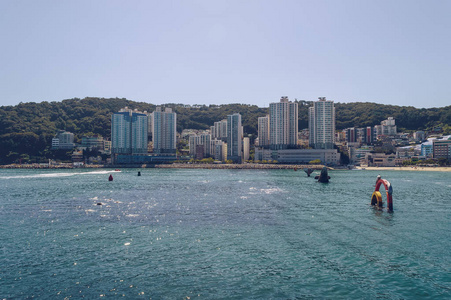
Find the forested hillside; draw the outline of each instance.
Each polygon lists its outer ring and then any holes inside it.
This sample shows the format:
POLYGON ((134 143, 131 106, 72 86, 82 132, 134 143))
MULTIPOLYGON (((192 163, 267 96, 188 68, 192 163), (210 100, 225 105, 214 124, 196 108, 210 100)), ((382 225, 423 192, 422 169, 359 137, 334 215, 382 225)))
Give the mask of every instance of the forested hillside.
MULTIPOLYGON (((109 139, 110 135, 111 114, 126 106, 133 109, 151 112, 155 110, 155 105, 146 103, 116 98, 107 99, 103 98, 65 99, 59 102, 21 103, 15 106, 0 106, 0 163, 10 162, 14 158, 26 156, 32 160, 43 159, 51 156, 50 149, 51 139, 59 129, 66 130, 74 133, 77 142, 84 135, 98 134, 109 139)), ((403 107, 369 103, 335 103, 336 113, 336 128, 373 126, 390 116, 394 117, 399 130, 427 130, 440 125, 445 132, 451 132, 451 105, 443 108, 419 109, 412 107, 403 107)), ((207 129, 215 122, 223 119, 230 114, 237 113, 241 114, 245 134, 257 135, 257 118, 268 114, 268 108, 263 108, 253 105, 239 104, 217 105, 201 105, 189 106, 181 104, 166 104, 165 107, 172 107, 177 114, 177 129, 180 133, 184 129, 207 129)), ((304 101, 299 101, 299 129, 308 128, 308 108, 312 102, 304 101)))

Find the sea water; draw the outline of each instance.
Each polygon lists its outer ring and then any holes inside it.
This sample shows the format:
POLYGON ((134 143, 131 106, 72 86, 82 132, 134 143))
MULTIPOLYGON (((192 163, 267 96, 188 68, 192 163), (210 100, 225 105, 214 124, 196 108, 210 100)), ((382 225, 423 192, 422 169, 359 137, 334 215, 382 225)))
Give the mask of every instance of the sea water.
POLYGON ((122 298, 127 299, 274 299, 332 298, 437 299, 451 298, 451 173, 439 172, 377 171, 330 171, 330 184, 319 183, 299 170, 228 170, 168 169, 126 169, 119 172, 107 170, 0 170, 0 299, 122 298), (392 183, 394 212, 372 207, 370 201, 378 173, 392 183), (111 173, 114 181, 107 181, 111 173))

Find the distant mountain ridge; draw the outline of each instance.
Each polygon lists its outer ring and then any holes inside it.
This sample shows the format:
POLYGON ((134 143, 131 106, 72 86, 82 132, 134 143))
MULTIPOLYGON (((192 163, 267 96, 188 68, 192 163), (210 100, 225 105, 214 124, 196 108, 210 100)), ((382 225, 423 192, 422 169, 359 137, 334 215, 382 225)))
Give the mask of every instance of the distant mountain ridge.
MULTIPOLYGON (((132 109, 137 109, 141 111, 153 112, 156 105, 148 103, 131 101, 124 98, 101 98, 90 97, 82 99, 75 98, 57 102, 23 103, 13 106, 0 106, 0 163, 13 152, 19 155, 24 154, 32 156, 44 156, 48 152, 52 137, 61 129, 74 133, 77 141, 84 135, 99 135, 109 138, 111 129, 111 114, 126 106, 132 109)), ((395 118, 399 130, 427 130, 439 126, 446 132, 451 132, 451 106, 430 109, 357 102, 355 103, 335 103, 336 117, 336 129, 340 130, 349 127, 361 127, 378 125, 383 120, 390 116, 395 118)), ((160 106, 167 107, 172 107, 177 114, 177 128, 180 133, 184 129, 207 129, 217 121, 224 119, 230 114, 237 113, 241 114, 245 134, 257 135, 258 123, 258 117, 265 116, 269 110, 255 105, 241 104, 209 105, 187 105, 171 103, 160 106)), ((299 129, 308 128, 308 108, 312 102, 301 100, 299 104, 299 129)))

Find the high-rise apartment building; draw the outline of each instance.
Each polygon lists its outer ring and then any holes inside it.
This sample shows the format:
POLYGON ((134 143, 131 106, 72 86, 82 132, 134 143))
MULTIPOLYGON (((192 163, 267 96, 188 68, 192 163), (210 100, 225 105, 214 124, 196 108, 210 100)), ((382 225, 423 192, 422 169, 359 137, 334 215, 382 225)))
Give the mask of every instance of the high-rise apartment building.
POLYGON ((227 116, 227 159, 237 163, 242 163, 242 147, 243 129, 241 123, 241 116, 239 113, 235 113, 235 114, 227 116))
POLYGON ((166 108, 163 112, 161 107, 156 107, 156 110, 152 114, 151 118, 152 122, 152 137, 154 153, 159 154, 165 154, 176 155, 176 113, 172 112, 172 108, 166 108))
POLYGON ((294 102, 290 102, 287 97, 282 97, 279 103, 270 103, 269 112, 269 140, 270 148, 274 150, 292 148, 296 148, 298 139, 298 104, 294 102))
POLYGON ((209 134, 203 134, 199 135, 189 136, 189 152, 191 156, 195 157, 200 159, 212 156, 214 156, 214 151, 212 151, 212 142, 211 135, 209 134), (203 154, 198 154, 200 148, 202 153, 203 154))
POLYGON ((258 118, 258 135, 259 147, 268 148, 269 148, 270 143, 270 138, 269 115, 266 115, 268 116, 258 118))
POLYGON ((127 107, 112 115, 111 132, 112 154, 143 154, 147 153, 148 133, 147 114, 134 110, 129 109, 127 107))
POLYGON ((317 149, 334 149, 335 124, 335 116, 334 101, 328 100, 324 97, 320 97, 318 102, 314 102, 313 106, 309 108, 309 143, 312 148, 317 149))
POLYGON ((223 142, 227 141, 227 120, 226 119, 216 122, 214 122, 214 126, 211 126, 211 131, 212 139, 215 139, 225 141, 223 142))

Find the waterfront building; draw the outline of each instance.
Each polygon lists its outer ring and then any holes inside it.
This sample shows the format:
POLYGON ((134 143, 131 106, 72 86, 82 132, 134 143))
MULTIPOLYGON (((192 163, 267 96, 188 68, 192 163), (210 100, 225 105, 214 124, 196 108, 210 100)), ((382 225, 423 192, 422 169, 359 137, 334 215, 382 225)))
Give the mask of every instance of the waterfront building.
POLYGON ((235 113, 235 114, 227 116, 227 159, 232 161, 236 163, 242 163, 242 145, 243 129, 241 123, 241 116, 239 113, 235 113))
POLYGON ((249 160, 250 152, 250 141, 249 137, 244 137, 243 140, 243 159, 244 161, 248 161, 249 160))
POLYGON ((81 142, 81 147, 86 148, 95 148, 99 150, 104 150, 104 140, 102 136, 83 136, 81 142))
POLYGON ((268 114, 267 116, 258 118, 258 143, 259 147, 268 148, 269 148, 270 142, 270 130, 269 123, 270 125, 269 119, 270 119, 268 114))
POLYGON ((112 145, 111 141, 105 140, 104 141, 104 148, 105 154, 111 154, 111 151, 112 145))
POLYGON ((269 112, 269 147, 274 150, 296 148, 298 139, 298 103, 289 101, 287 97, 282 97, 278 103, 270 103, 269 112))
POLYGON ((126 107, 118 112, 112 115, 111 130, 111 149, 113 154, 143 154, 147 153, 148 133, 147 114, 136 110, 131 110, 126 107))
POLYGON ((176 113, 172 112, 172 108, 167 108, 163 111, 161 107, 157 107, 155 111, 153 112, 151 117, 152 123, 152 132, 153 150, 155 154, 164 155, 176 155, 176 113))
POLYGON ((396 164, 396 156, 395 154, 375 153, 367 153, 365 154, 365 158, 363 161, 364 164, 370 167, 372 166, 379 167, 394 167, 396 164))
POLYGON ((314 105, 309 108, 309 132, 310 130, 309 142, 310 146, 315 149, 334 149, 335 125, 335 116, 334 101, 328 100, 324 97, 320 97, 318 101, 313 103, 314 105))
POLYGON ((436 158, 442 158, 451 159, 451 135, 449 136, 445 136, 441 139, 437 139, 433 140, 433 157, 436 158))
POLYGON ((288 163, 307 164, 311 161, 319 159, 322 164, 335 165, 339 165, 341 156, 339 152, 335 149, 286 149, 274 150, 259 148, 255 148, 255 160, 268 160, 275 159, 279 163, 288 163))
POLYGON ((428 138, 427 141, 422 143, 421 146, 421 155, 427 158, 432 158, 433 156, 433 141, 436 139, 434 138, 428 138))
POLYGON ((211 141, 212 147, 211 146, 213 152, 214 151, 213 155, 215 160, 220 161, 226 161, 227 159, 227 144, 221 140, 213 140, 211 141))
POLYGON ((70 150, 74 148, 75 147, 74 140, 74 134, 63 130, 59 130, 55 137, 52 140, 52 149, 65 150, 70 150))
POLYGON ((370 146, 367 146, 359 148, 355 147, 349 147, 348 149, 348 153, 350 161, 351 164, 355 164, 358 165, 362 164, 362 161, 364 161, 366 154, 371 152, 374 151, 374 147, 370 146))
POLYGON ((197 158, 195 159, 200 159, 212 156, 211 145, 211 135, 209 134, 199 134, 201 135, 197 135, 191 136, 189 138, 189 152, 190 156, 197 158))

